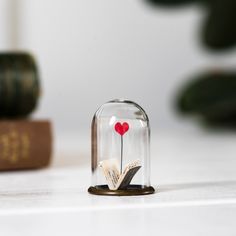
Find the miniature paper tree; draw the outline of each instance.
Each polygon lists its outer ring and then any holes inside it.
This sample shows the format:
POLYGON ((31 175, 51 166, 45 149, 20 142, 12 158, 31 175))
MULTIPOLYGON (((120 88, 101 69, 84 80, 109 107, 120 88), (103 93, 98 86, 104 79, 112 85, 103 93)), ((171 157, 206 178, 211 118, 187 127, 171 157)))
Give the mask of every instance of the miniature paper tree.
POLYGON ((114 125, 116 126, 114 127, 116 132, 120 135, 121 139, 121 149, 120 154, 121 152, 120 156, 121 154, 120 163, 120 173, 122 173, 123 156, 123 136, 129 129, 129 124, 126 122, 125 121, 122 125, 120 122, 118 122, 114 125))

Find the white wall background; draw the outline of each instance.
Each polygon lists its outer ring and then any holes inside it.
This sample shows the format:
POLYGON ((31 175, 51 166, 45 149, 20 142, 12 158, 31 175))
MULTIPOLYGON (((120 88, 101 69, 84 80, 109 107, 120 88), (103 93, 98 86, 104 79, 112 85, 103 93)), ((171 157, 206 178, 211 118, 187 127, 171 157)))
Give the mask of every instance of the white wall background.
POLYGON ((88 132, 93 114, 99 105, 114 98, 127 98, 135 101, 142 105, 149 115, 153 129, 156 130, 179 129, 185 126, 176 115, 172 105, 175 93, 181 82, 194 72, 203 70, 209 66, 217 66, 232 65, 235 60, 234 54, 217 56, 211 55, 204 51, 199 42, 198 37, 199 25, 204 14, 198 6, 192 6, 172 10, 158 9, 152 9, 141 0, 66 0, 0 0, 0 49, 23 49, 31 51, 37 58, 40 68, 43 85, 43 94, 38 111, 33 115, 37 118, 49 118, 53 120, 56 133, 81 132, 88 132))

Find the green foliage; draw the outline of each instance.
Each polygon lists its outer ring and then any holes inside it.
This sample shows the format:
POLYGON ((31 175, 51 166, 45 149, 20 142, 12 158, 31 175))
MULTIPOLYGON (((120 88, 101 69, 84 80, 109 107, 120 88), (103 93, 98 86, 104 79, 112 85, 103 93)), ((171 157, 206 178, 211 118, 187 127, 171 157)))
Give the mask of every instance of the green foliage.
POLYGON ((29 115, 35 108, 37 104, 38 99, 40 90, 39 79, 36 64, 33 57, 26 53, 1 53, 0 56, 0 118, 14 118, 23 117, 29 115))
POLYGON ((147 0, 147 2, 153 5, 158 5, 173 6, 177 6, 185 4, 194 3, 192 2, 197 2, 197 0, 147 0))
POLYGON ((184 114, 193 114, 201 116, 204 119, 211 124, 217 124, 223 126, 227 124, 236 124, 236 73, 232 72, 210 72, 201 75, 195 78, 188 83, 186 85, 182 90, 177 99, 177 107, 180 112, 184 114))
POLYGON ((215 50, 221 50, 230 48, 236 44, 236 0, 215 0, 210 2, 209 9, 209 13, 206 19, 205 23, 203 27, 203 41, 208 48, 215 50))
POLYGON ((207 8, 208 13, 202 27, 202 41, 204 45, 208 48, 212 50, 218 51, 225 50, 229 49, 236 45, 236 0, 145 0, 149 3, 156 6, 175 7, 179 7, 188 4, 198 3, 207 8))

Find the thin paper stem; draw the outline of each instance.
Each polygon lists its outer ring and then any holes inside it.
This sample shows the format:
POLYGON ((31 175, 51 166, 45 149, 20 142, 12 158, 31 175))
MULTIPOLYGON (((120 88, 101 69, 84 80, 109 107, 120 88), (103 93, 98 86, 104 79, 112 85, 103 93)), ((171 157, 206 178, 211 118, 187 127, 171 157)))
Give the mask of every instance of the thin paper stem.
POLYGON ((121 134, 121 155, 120 168, 120 174, 122 174, 122 170, 123 160, 123 137, 121 134))

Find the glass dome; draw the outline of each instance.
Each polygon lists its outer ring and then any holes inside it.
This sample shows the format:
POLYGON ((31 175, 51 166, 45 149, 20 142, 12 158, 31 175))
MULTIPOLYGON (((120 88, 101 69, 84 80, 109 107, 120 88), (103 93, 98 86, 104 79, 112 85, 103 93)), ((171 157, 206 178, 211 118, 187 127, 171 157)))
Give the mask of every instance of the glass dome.
POLYGON ((98 109, 93 118, 92 125, 92 158, 91 162, 92 174, 92 185, 88 190, 90 193, 100 195, 137 195, 150 194, 154 192, 154 188, 150 186, 150 159, 149 155, 150 143, 150 130, 148 117, 143 109, 137 104, 133 102, 125 100, 114 100, 104 104, 98 109))

